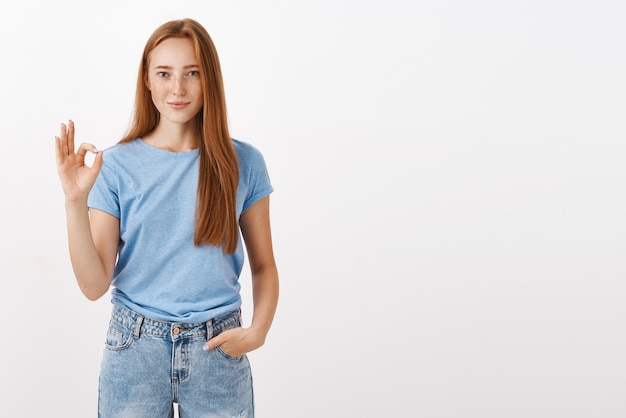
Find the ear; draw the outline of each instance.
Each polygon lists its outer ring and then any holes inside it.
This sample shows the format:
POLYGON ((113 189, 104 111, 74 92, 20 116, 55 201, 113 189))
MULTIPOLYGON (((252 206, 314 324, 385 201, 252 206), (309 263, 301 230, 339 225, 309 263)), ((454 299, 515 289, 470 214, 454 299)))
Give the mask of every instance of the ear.
POLYGON ((144 83, 147 89, 150 90, 151 90, 150 83, 150 81, 147 73, 144 73, 144 83))

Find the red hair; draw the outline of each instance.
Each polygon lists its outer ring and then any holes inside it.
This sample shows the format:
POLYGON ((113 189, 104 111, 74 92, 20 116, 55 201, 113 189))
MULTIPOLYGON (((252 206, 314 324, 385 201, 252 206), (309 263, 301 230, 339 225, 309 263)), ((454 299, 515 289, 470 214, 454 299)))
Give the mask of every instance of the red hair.
POLYGON ((159 113, 152 101, 150 92, 145 84, 148 58, 152 50, 164 40, 170 38, 188 38, 193 42, 204 94, 204 103, 196 118, 200 139, 200 154, 194 237, 194 244, 198 246, 204 244, 222 246, 227 253, 234 253, 239 243, 239 233, 236 212, 236 195, 239 178, 239 167, 232 139, 229 134, 226 105, 221 68, 217 52, 210 36, 204 27, 194 20, 190 18, 166 22, 155 30, 145 45, 138 74, 134 113, 132 121, 126 134, 119 142, 129 142, 146 135, 155 129, 159 120, 159 113))

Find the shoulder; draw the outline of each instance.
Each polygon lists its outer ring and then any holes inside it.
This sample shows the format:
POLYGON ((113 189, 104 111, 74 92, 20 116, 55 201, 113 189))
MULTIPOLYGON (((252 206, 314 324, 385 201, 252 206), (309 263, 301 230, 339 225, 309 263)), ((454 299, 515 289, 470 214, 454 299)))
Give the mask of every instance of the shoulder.
POLYGON ((105 163, 110 164, 122 163, 126 160, 131 159, 136 157, 137 152, 139 152, 138 141, 134 140, 130 142, 121 143, 117 143, 109 147, 104 149, 103 158, 105 163))
POLYGON ((232 140, 238 157, 259 156, 262 154, 256 147, 249 143, 238 139, 233 138, 232 140))
POLYGON ((129 152, 132 152, 133 149, 136 148, 136 140, 129 142, 121 143, 117 143, 111 146, 104 149, 104 156, 122 157, 129 152))
POLYGON ((240 166, 249 167, 253 167, 259 165, 264 165, 264 159, 262 154, 256 147, 249 143, 233 138, 233 143, 237 156, 240 166))

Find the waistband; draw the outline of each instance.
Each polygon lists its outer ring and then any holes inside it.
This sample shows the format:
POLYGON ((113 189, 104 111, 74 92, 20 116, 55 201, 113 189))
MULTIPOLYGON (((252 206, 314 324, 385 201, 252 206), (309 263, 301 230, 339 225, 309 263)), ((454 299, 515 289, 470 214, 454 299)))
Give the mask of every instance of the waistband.
POLYGON ((217 335, 225 330, 241 326, 241 310, 239 309, 223 316, 200 323, 170 322, 155 320, 144 316, 132 310, 117 305, 112 307, 111 320, 116 322, 130 330, 132 335, 136 338, 143 334, 158 337, 177 339, 184 338, 190 339, 201 338, 207 340, 217 335))

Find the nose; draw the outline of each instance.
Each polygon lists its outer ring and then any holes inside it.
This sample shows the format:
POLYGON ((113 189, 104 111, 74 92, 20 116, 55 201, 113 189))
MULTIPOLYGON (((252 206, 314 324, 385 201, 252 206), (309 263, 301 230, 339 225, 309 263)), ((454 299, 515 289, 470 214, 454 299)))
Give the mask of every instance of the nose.
POLYGON ((177 77, 174 79, 173 94, 177 96, 181 96, 185 94, 185 90, 183 78, 177 77))

